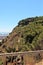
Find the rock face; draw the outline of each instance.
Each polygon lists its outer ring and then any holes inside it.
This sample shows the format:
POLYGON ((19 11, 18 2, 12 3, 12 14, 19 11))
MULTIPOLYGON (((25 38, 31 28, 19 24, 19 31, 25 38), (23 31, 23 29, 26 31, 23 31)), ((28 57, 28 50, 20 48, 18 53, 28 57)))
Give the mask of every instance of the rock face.
POLYGON ((39 17, 35 17, 24 19, 20 21, 19 22, 17 26, 13 29, 11 33, 9 33, 9 34, 6 38, 2 40, 2 45, 0 46, 0 50, 3 52, 14 52, 25 51, 29 51, 34 50, 32 51, 39 50, 43 50, 43 16, 39 17))

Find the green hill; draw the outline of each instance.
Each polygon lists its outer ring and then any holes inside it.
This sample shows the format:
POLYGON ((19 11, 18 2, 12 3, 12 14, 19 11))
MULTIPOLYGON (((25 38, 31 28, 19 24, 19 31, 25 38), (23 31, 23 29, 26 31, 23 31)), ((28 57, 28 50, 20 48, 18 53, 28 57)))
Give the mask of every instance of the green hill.
POLYGON ((13 29, 11 33, 9 33, 9 37, 8 35, 5 39, 2 40, 2 45, 0 46, 0 50, 3 52, 14 52, 25 51, 38 50, 43 50, 43 16, 39 16, 41 17, 33 17, 21 20, 22 21, 19 21, 18 25, 13 29))

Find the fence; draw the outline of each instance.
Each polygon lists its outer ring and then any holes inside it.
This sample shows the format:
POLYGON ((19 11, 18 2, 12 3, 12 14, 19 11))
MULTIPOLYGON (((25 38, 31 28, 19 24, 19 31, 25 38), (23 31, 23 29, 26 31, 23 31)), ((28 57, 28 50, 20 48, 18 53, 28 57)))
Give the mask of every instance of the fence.
POLYGON ((39 61, 43 60, 43 54, 43 50, 39 50, 41 51, 30 51, 26 52, 28 51, 24 52, 20 52, 8 53, 0 53, 0 65, 39 65, 38 63, 40 62, 40 65, 41 65, 43 65, 43 61, 42 62, 39 61))

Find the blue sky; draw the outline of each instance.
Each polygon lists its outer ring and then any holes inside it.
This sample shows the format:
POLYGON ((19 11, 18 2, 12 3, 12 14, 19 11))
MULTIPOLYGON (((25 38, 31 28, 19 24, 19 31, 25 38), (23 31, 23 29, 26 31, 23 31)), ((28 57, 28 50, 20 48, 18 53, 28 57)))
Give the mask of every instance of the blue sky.
POLYGON ((19 20, 30 17, 37 16, 43 16, 43 0, 0 0, 0 32, 11 32, 14 27, 16 26, 19 21, 19 20))

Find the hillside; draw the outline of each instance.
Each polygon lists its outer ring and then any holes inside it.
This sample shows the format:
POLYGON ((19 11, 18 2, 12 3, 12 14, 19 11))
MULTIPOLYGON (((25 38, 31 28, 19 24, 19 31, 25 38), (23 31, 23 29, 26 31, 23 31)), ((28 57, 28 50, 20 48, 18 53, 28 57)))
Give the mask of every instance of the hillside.
POLYGON ((0 36, 0 40, 4 39, 6 37, 4 36, 0 36))
POLYGON ((33 17, 21 20, 22 21, 19 21, 18 25, 13 29, 11 33, 9 33, 9 34, 6 38, 2 40, 2 45, 0 47, 0 51, 3 52, 14 52, 25 51, 38 50, 43 50, 43 16, 39 16, 41 17, 33 17))
POLYGON ((0 32, 0 40, 4 39, 7 35, 8 37, 8 33, 0 32))

